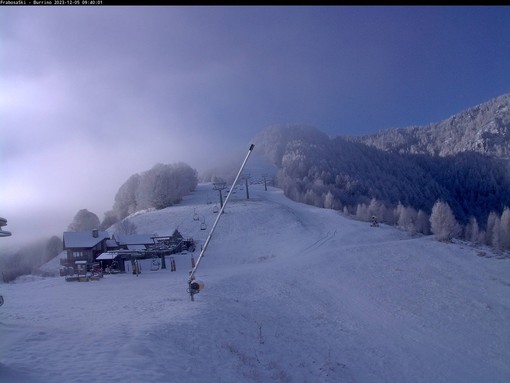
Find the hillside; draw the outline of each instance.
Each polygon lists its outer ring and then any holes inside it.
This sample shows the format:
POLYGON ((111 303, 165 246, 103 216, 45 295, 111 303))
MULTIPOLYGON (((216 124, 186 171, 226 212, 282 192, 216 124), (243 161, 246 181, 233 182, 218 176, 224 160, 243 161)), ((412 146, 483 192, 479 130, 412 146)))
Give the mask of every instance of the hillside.
POLYGON ((294 200, 320 207, 331 207, 338 210, 347 210, 353 215, 363 205, 368 205, 374 200, 390 212, 384 220, 390 224, 395 224, 393 211, 399 203, 430 214, 436 200, 446 201, 452 209, 457 220, 464 225, 474 216, 483 229, 492 210, 500 214, 510 203, 510 179, 508 175, 508 162, 502 159, 490 157, 474 152, 466 152, 446 157, 403 154, 383 150, 361 143, 350 141, 341 137, 330 137, 314 127, 294 125, 270 127, 259 133, 254 139, 257 153, 278 168, 276 185, 284 190, 285 195, 294 200))
MULTIPOLYGON (((256 184, 250 186, 250 200, 240 186, 232 196, 197 273, 197 278, 205 281, 205 289, 191 302, 186 292, 188 271, 191 267, 189 254, 177 256, 177 272, 168 270, 150 271, 148 264, 142 264, 142 274, 107 275, 99 281, 84 283, 66 282, 60 277, 0 285, 6 303, 0 309, 0 381, 4 383, 105 382, 198 382, 432 382, 465 383, 510 381, 508 320, 510 316, 510 264, 508 259, 497 259, 488 250, 472 248, 461 243, 444 244, 427 237, 410 237, 407 233, 385 225, 371 229, 367 223, 348 219, 337 212, 291 201, 278 189, 256 184)), ((142 233, 171 234, 175 228, 203 243, 216 216, 212 211, 218 197, 209 184, 199 184, 197 189, 177 206, 135 215, 130 218, 142 233), (200 230, 201 221, 207 222, 208 230, 200 230), (200 221, 193 221, 194 211, 202 217, 200 221)))
POLYGON ((467 109, 440 122, 423 126, 387 129, 372 135, 345 137, 346 139, 375 147, 379 149, 400 153, 415 154, 424 154, 438 156, 449 156, 464 152, 474 152, 499 158, 510 159, 510 94, 505 94, 486 102, 467 109))

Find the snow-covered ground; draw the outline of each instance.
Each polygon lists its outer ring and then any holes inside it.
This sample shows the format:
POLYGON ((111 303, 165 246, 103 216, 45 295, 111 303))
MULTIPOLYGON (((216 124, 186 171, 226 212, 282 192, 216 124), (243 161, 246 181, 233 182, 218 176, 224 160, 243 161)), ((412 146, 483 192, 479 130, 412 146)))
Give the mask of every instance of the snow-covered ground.
MULTIPOLYGON (((332 210, 320 209, 290 201, 279 189, 250 185, 250 200, 240 188, 231 197, 196 274, 206 285, 192 303, 186 291, 188 273, 191 268, 190 254, 177 256, 177 271, 164 270, 150 271, 150 265, 145 263, 139 276, 131 274, 107 275, 98 282, 67 282, 62 278, 30 279, 0 286, 5 303, 0 309, 0 383, 121 382, 391 382, 510 383, 510 260, 478 256, 478 250, 462 244, 442 244, 429 237, 411 237, 405 232, 383 225, 373 229, 366 223, 349 219, 332 210)), ((209 184, 201 184, 181 205, 132 217, 140 233, 172 234, 175 228, 203 244, 216 216, 212 210, 219 197, 209 184), (201 216, 199 221, 192 220, 195 211, 201 216), (207 230, 199 230, 202 222, 207 223, 207 230)))

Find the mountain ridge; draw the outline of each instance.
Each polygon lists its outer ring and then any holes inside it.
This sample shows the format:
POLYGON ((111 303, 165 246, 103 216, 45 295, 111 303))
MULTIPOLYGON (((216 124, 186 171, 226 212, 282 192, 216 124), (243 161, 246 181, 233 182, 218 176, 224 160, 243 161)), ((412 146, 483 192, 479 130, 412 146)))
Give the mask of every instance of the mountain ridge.
POLYGON ((415 126, 400 128, 393 128, 381 130, 374 134, 358 136, 345 136, 344 139, 365 144, 383 150, 409 154, 425 154, 442 157, 459 153, 469 151, 506 159, 510 158, 510 93, 507 93, 457 113, 442 121, 422 126, 415 126))

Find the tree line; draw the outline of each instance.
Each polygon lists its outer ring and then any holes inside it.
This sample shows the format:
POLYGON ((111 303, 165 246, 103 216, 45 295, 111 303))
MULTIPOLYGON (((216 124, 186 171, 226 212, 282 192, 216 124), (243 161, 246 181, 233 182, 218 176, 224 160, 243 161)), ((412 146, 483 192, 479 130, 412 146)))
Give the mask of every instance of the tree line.
POLYGON ((149 170, 131 175, 119 188, 114 198, 112 209, 106 212, 101 222, 97 215, 85 209, 79 210, 68 227, 68 231, 85 231, 98 228, 104 231, 115 224, 118 230, 126 235, 136 232, 136 227, 125 218, 134 213, 149 209, 162 209, 179 203, 184 196, 195 190, 198 183, 197 171, 184 162, 172 164, 156 164, 149 170))
POLYGON ((101 223, 100 228, 105 229, 116 223, 121 221, 131 214, 143 210, 152 208, 157 209, 162 209, 179 203, 184 196, 195 190, 198 183, 198 178, 197 171, 185 163, 181 162, 174 164, 163 164, 159 163, 155 165, 150 169, 141 173, 132 174, 120 187, 114 198, 114 203, 112 209, 105 213, 104 219, 101 223))

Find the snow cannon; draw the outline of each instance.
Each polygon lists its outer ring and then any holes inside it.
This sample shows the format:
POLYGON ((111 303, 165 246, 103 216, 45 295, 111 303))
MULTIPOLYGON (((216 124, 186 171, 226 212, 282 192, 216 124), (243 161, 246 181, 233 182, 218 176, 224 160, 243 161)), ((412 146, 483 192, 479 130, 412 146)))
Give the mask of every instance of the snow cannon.
POLYGON ((193 280, 190 284, 190 290, 194 291, 194 293, 197 293, 204 289, 205 286, 203 281, 197 280, 193 280))
POLYGON ((203 282, 199 280, 194 279, 190 281, 189 282, 188 292, 190 295, 190 297, 193 302, 194 300, 194 295, 198 293, 202 290, 203 290, 205 286, 203 282))

